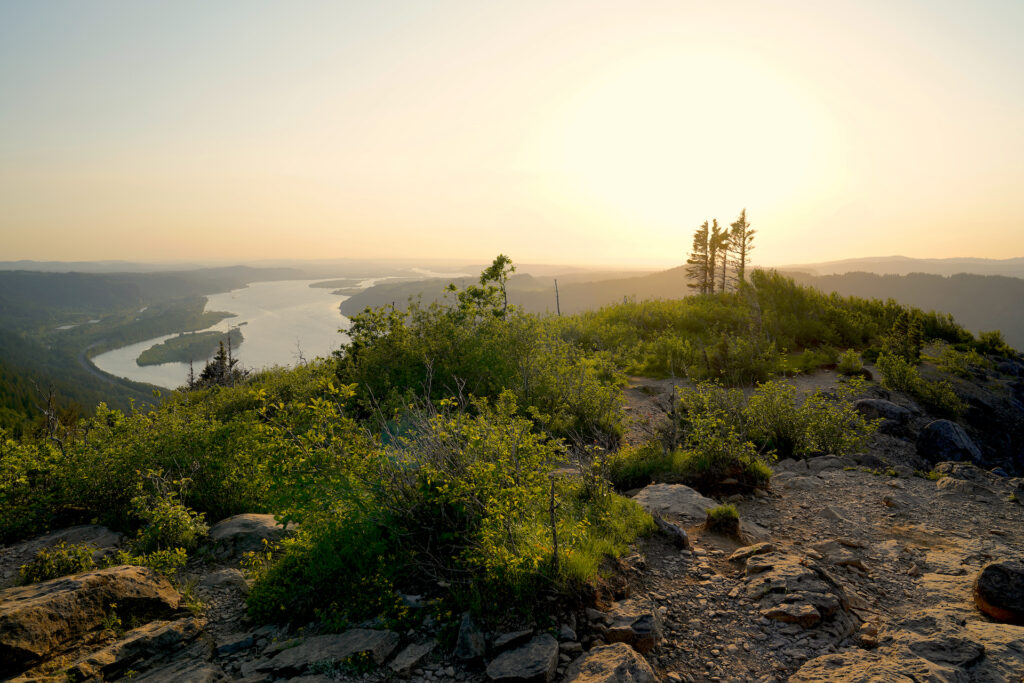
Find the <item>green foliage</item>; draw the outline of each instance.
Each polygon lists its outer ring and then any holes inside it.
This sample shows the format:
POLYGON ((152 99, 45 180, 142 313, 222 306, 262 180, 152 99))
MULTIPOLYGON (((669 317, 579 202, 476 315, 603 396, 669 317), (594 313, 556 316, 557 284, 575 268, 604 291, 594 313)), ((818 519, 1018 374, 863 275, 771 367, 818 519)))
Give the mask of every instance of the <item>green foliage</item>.
POLYGON ((423 397, 436 402, 450 396, 496 398, 506 389, 514 391, 523 414, 533 414, 545 431, 577 440, 614 443, 622 433, 620 376, 607 354, 591 354, 559 337, 542 320, 505 307, 498 287, 487 293, 469 289, 457 293, 457 305, 434 304, 424 308, 413 302, 404 313, 393 307, 365 311, 352 317, 348 344, 338 353, 337 376, 343 384, 356 386, 355 408, 357 417, 398 419, 415 397, 423 397))
POLYGON ((981 333, 975 345, 976 349, 982 353, 992 354, 1005 357, 1014 355, 1015 351, 1005 341, 1000 330, 981 333))
POLYGON ((855 349, 848 349, 840 355, 836 370, 841 374, 848 376, 859 376, 863 371, 863 365, 860 354, 855 349))
POLYGON ((966 407, 956 394, 951 384, 945 380, 929 381, 921 377, 915 365, 898 356, 883 354, 878 358, 877 365, 883 376, 882 384, 887 388, 909 394, 920 400, 931 409, 941 414, 955 417, 963 413, 966 407))
POLYGON ((135 515, 143 524, 132 544, 133 551, 143 554, 155 551, 181 548, 187 551, 195 548, 208 531, 202 513, 196 513, 181 502, 179 491, 187 486, 188 480, 174 481, 165 480, 160 472, 149 471, 146 476, 150 487, 139 486, 139 493, 131 501, 135 515))
POLYGON ((122 565, 131 565, 149 568, 158 573, 172 579, 176 577, 179 570, 184 567, 188 559, 186 550, 180 547, 155 550, 150 552, 137 552, 133 550, 120 550, 106 561, 109 566, 122 565))
POLYGON ((961 351, 952 346, 944 346, 939 357, 935 361, 938 368, 943 371, 967 379, 972 379, 976 373, 992 366, 990 361, 973 349, 961 351))
POLYGON ((40 582, 68 575, 87 571, 95 567, 92 556, 96 548, 88 544, 76 544, 68 545, 63 541, 50 548, 44 548, 38 551, 33 560, 19 568, 19 584, 24 585, 40 582))
POLYGON ((680 452, 674 448, 667 451, 654 441, 636 446, 628 445, 621 448, 608 458, 608 479, 620 490, 639 488, 656 481, 664 480, 681 469, 682 457, 680 452))
POLYGON ((739 528, 740 516, 738 510, 733 504, 725 504, 710 508, 707 512, 707 516, 705 526, 708 531, 725 535, 734 536, 738 536, 740 527, 739 528))
POLYGON ((883 339, 882 346, 883 353, 894 357, 898 357, 910 363, 915 364, 919 361, 924 340, 923 324, 920 315, 915 312, 911 312, 904 310, 897 317, 888 335, 883 339))
MULTIPOLYGON (((389 446, 364 445, 347 454, 334 451, 334 458, 353 458, 337 475, 336 486, 322 492, 330 506, 317 513, 319 493, 303 503, 304 516, 299 534, 283 543, 279 558, 262 567, 249 599, 250 613, 259 619, 308 616, 325 607, 324 613, 341 612, 349 621, 384 612, 397 619, 394 587, 416 576, 440 577, 452 586, 453 598, 474 603, 501 598, 526 600, 546 585, 570 586, 595 577, 601 556, 620 554, 637 535, 648 530, 652 521, 632 503, 610 493, 596 495, 579 481, 550 478, 555 465, 564 457, 562 444, 538 434, 532 421, 519 416, 513 392, 503 392, 494 404, 476 398, 471 411, 450 400, 440 402, 440 411, 411 414, 404 433, 394 435, 389 446), (550 524, 552 486, 557 503, 554 530, 550 524), (559 560, 554 557, 554 534, 558 536, 559 560)), ((332 449, 338 440, 312 442, 307 452, 332 449)))
POLYGON ((63 502, 59 482, 67 460, 53 444, 26 439, 15 440, 0 428, 0 509, 4 513, 0 518, 0 543, 7 543, 47 529, 63 502))

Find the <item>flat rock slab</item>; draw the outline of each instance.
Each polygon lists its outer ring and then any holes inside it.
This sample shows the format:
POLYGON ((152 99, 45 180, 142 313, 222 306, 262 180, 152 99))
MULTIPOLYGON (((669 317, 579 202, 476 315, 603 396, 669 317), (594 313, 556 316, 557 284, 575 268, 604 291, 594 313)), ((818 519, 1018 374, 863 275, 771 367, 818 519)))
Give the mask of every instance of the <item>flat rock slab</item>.
POLYGON ((559 649, 557 640, 548 633, 543 633, 531 639, 527 644, 504 652, 490 662, 486 670, 487 675, 490 680, 503 683, 550 683, 555 675, 559 659, 559 649))
POLYGON ((6 547, 0 549, 0 588, 7 588, 15 585, 18 579, 18 571, 21 566, 31 561, 40 550, 52 548, 62 542, 68 546, 86 544, 96 548, 92 558, 97 561, 120 546, 123 540, 123 534, 115 532, 104 526, 96 525, 81 525, 60 530, 6 547))
POLYGON ((295 645, 281 651, 262 668, 279 674, 288 673, 300 674, 315 662, 342 662, 355 655, 368 652, 377 665, 383 664, 397 647, 400 639, 397 633, 367 629, 352 629, 340 634, 333 634, 310 637, 295 645))
POLYGON ((395 656, 394 660, 389 664, 389 668, 395 673, 401 676, 407 676, 430 654, 437 645, 437 641, 430 641, 425 643, 412 643, 407 646, 395 656))
POLYGON ((119 566, 97 571, 78 574, 0 592, 0 674, 15 673, 77 644, 90 632, 101 629, 113 612, 112 605, 116 604, 116 615, 126 623, 133 619, 143 622, 172 615, 180 606, 181 596, 167 580, 149 569, 132 566, 119 566))
POLYGON ((194 618, 188 618, 171 622, 163 621, 156 621, 128 632, 123 638, 75 663, 68 671, 69 677, 75 680, 83 680, 95 677, 100 680, 121 678, 128 670, 137 670, 145 668, 143 664, 151 660, 174 653, 198 637, 205 626, 205 621, 194 618))
POLYGON ((656 514, 682 520, 687 525, 701 524, 705 521, 707 510, 717 506, 717 502, 700 494, 688 486, 677 484, 653 484, 644 488, 634 497, 634 501, 651 514, 656 514))
POLYGON ((632 648, 622 642, 609 645, 596 647, 572 662, 567 671, 564 679, 565 683, 655 683, 656 679, 654 672, 647 660, 632 648))

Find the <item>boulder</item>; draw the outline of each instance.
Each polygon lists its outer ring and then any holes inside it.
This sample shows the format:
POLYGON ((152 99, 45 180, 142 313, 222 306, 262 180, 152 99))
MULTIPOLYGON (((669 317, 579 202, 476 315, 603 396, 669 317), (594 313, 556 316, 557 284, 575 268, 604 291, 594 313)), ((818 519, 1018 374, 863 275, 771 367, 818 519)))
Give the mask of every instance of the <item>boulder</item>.
POLYGON ((246 513, 233 516, 225 519, 212 526, 209 531, 209 541, 212 553, 220 559, 237 558, 248 552, 262 551, 266 543, 276 543, 286 534, 284 527, 277 523, 273 515, 265 514, 246 513))
POLYGON ((437 645, 436 641, 430 641, 423 643, 412 643, 407 646, 395 656, 389 667, 394 673, 400 676, 408 676, 413 670, 419 666, 422 662, 433 650, 437 645))
POLYGON ((60 530, 6 547, 0 548, 0 589, 16 585, 19 567, 33 560, 40 550, 53 548, 59 544, 74 545, 86 544, 94 547, 93 560, 98 562, 104 557, 112 553, 121 545, 124 536, 120 532, 115 532, 104 526, 96 525, 81 525, 60 530))
POLYGON ((567 683, 655 683, 656 679, 653 669, 643 656, 624 643, 615 643, 593 648, 587 653, 574 660, 566 672, 564 680, 567 683))
POLYGON ((904 433, 906 427, 910 421, 912 414, 910 410, 885 399, 875 398, 867 398, 854 401, 853 406, 866 420, 881 420, 879 431, 885 434, 898 435, 904 433))
POLYGON ((703 496, 693 489, 687 486, 678 484, 653 484, 643 488, 633 499, 650 514, 668 517, 681 520, 686 525, 691 526, 705 522, 707 510, 718 505, 716 501, 703 496))
POLYGON ((167 580, 149 569, 132 566, 120 566, 64 577, 28 586, 0 591, 0 674, 14 673, 80 643, 91 632, 100 630, 114 614, 125 623, 135 621, 144 623, 159 618, 165 618, 177 611, 182 598, 167 580))
POLYGON ((489 680, 507 683, 548 683, 553 680, 559 662, 559 647, 556 639, 547 632, 534 637, 526 644, 502 653, 487 666, 486 671, 489 680))
POLYGON ((940 419, 932 422, 925 426, 917 437, 916 446, 917 454, 929 462, 934 463, 945 461, 966 461, 978 463, 982 461, 982 455, 979 448, 960 426, 950 420, 940 419))
POLYGON ((145 664, 178 651, 199 636, 205 626, 205 622, 195 618, 187 618, 171 622, 165 621, 155 621, 126 633, 120 640, 76 662, 67 672, 71 680, 83 680, 94 677, 99 680, 118 679, 130 670, 139 670, 145 668, 145 664))
POLYGON ((1017 561, 992 562, 981 569, 974 583, 974 598, 977 608, 997 621, 1020 625, 1024 625, 1024 563, 1017 561))
POLYGON ((367 652, 379 666, 391 655, 398 646, 400 638, 395 632, 367 629, 351 629, 342 633, 314 636, 303 640, 298 644, 280 651, 266 664, 264 668, 277 674, 300 674, 306 671, 310 665, 319 662, 343 662, 350 657, 367 652))
POLYGON ((462 617, 453 654, 458 659, 464 661, 470 661, 482 658, 485 654, 486 646, 484 634, 470 614, 467 610, 462 617))
POLYGON ((662 634, 662 624, 660 614, 653 605, 645 605, 635 599, 627 599, 615 604, 609 615, 610 621, 604 632, 606 643, 626 643, 641 653, 647 653, 660 641, 662 634))

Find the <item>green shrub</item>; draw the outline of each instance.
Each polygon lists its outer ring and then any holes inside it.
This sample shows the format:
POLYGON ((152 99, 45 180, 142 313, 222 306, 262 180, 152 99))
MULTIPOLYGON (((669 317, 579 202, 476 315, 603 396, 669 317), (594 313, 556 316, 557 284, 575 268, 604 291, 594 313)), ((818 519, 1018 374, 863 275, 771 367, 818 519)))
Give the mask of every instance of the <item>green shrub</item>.
POLYGON ((679 475, 686 481, 701 489, 712 489, 726 479, 734 479, 742 486, 749 488, 765 485, 771 475, 771 471, 752 443, 744 438, 721 414, 692 415, 685 448, 677 468, 679 475))
POLYGON ((735 537, 739 535, 740 528, 739 524, 740 520, 739 512, 735 506, 731 504, 724 504, 708 509, 705 528, 709 531, 735 537))
POLYGON ((187 551, 195 548, 208 531, 202 513, 196 513, 181 502, 179 490, 187 486, 188 481, 166 481, 159 472, 150 472, 146 475, 150 485, 148 491, 140 485, 138 494, 131 500, 135 514, 143 523, 132 543, 133 551, 142 555, 154 551, 181 548, 187 551))
MULTIPOLYGON (((494 404, 478 398, 470 410, 453 400, 440 401, 440 412, 409 413, 403 433, 391 435, 387 448, 367 443, 345 454, 353 445, 348 439, 322 439, 315 434, 307 444, 307 459, 344 462, 334 488, 317 490, 303 502, 304 515, 298 535, 284 542, 279 555, 260 569, 249 599, 250 613, 257 619, 308 618, 318 613, 338 624, 382 613, 398 620, 396 589, 406 583, 443 579, 449 586, 450 599, 462 604, 480 605, 499 600, 518 602, 527 608, 537 591, 555 586, 566 589, 596 577, 601 558, 622 553, 636 536, 649 530, 652 522, 634 503, 573 478, 553 477, 552 470, 565 456, 563 445, 538 433, 533 422, 520 416, 513 392, 503 392, 494 404), (555 527, 551 527, 551 495, 556 499, 555 527), (553 551, 557 533, 558 555, 553 551)), ((289 440, 268 423, 267 439, 287 454, 289 440)))
POLYGON ((1000 356, 1013 356, 1016 351, 1006 343, 1001 331, 997 331, 981 332, 974 347, 980 352, 1000 356))
POLYGON ((907 393, 917 398, 933 411, 950 416, 956 416, 962 414, 966 407, 956 394, 951 384, 947 381, 928 381, 921 377, 915 366, 898 356, 883 354, 878 358, 878 367, 883 376, 882 383, 886 388, 907 393))
POLYGON ((62 474, 66 459, 53 444, 41 443, 25 438, 15 440, 4 430, 0 428, 0 509, 3 513, 0 517, 0 545, 47 530, 55 513, 62 505, 65 499, 62 489, 62 474))
POLYGON ((848 349, 841 354, 836 368, 838 373, 848 376, 857 376, 863 373, 863 365, 860 354, 855 349, 848 349))
POLYGON ((176 578, 178 571, 186 565, 188 558, 186 550, 181 547, 177 548, 153 550, 147 553, 141 553, 130 550, 120 550, 105 561, 105 566, 128 565, 146 567, 160 574, 172 579, 176 578))
POLYGON ((93 553, 97 550, 94 546, 87 544, 78 544, 68 545, 63 541, 50 548, 44 548, 38 551, 33 560, 19 568, 19 584, 24 585, 40 582, 72 574, 88 571, 94 568, 93 553))
POLYGON ((625 490, 642 487, 653 482, 661 480, 668 474, 679 471, 681 464, 680 452, 674 448, 666 452, 657 442, 649 442, 639 446, 624 446, 610 456, 607 463, 609 481, 618 489, 625 490))
POLYGON ((943 371, 967 379, 972 379, 976 371, 991 367, 992 364, 975 350, 961 351, 951 346, 945 346, 936 362, 937 367, 943 371))

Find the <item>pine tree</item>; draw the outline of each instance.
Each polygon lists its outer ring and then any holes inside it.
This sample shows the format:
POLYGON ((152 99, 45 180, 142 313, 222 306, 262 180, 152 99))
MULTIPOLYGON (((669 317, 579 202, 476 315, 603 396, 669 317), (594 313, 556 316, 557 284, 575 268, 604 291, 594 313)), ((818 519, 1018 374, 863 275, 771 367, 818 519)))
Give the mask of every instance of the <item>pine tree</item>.
POLYGON ((727 261, 728 241, 728 231, 720 228, 717 219, 713 219, 708 243, 710 282, 709 292, 713 294, 716 290, 716 280, 718 276, 718 264, 722 263, 721 291, 725 291, 725 269, 727 261))
POLYGON ((711 281, 709 263, 709 225, 707 220, 694 232, 692 250, 687 262, 687 275, 690 281, 688 287, 696 289, 702 294, 707 294, 710 290, 709 285, 711 281))
POLYGON ((730 245, 732 252, 736 255, 734 259, 735 279, 737 285, 745 280, 745 275, 750 253, 754 249, 753 242, 756 231, 751 229, 746 217, 746 209, 744 208, 737 219, 730 227, 730 245))

